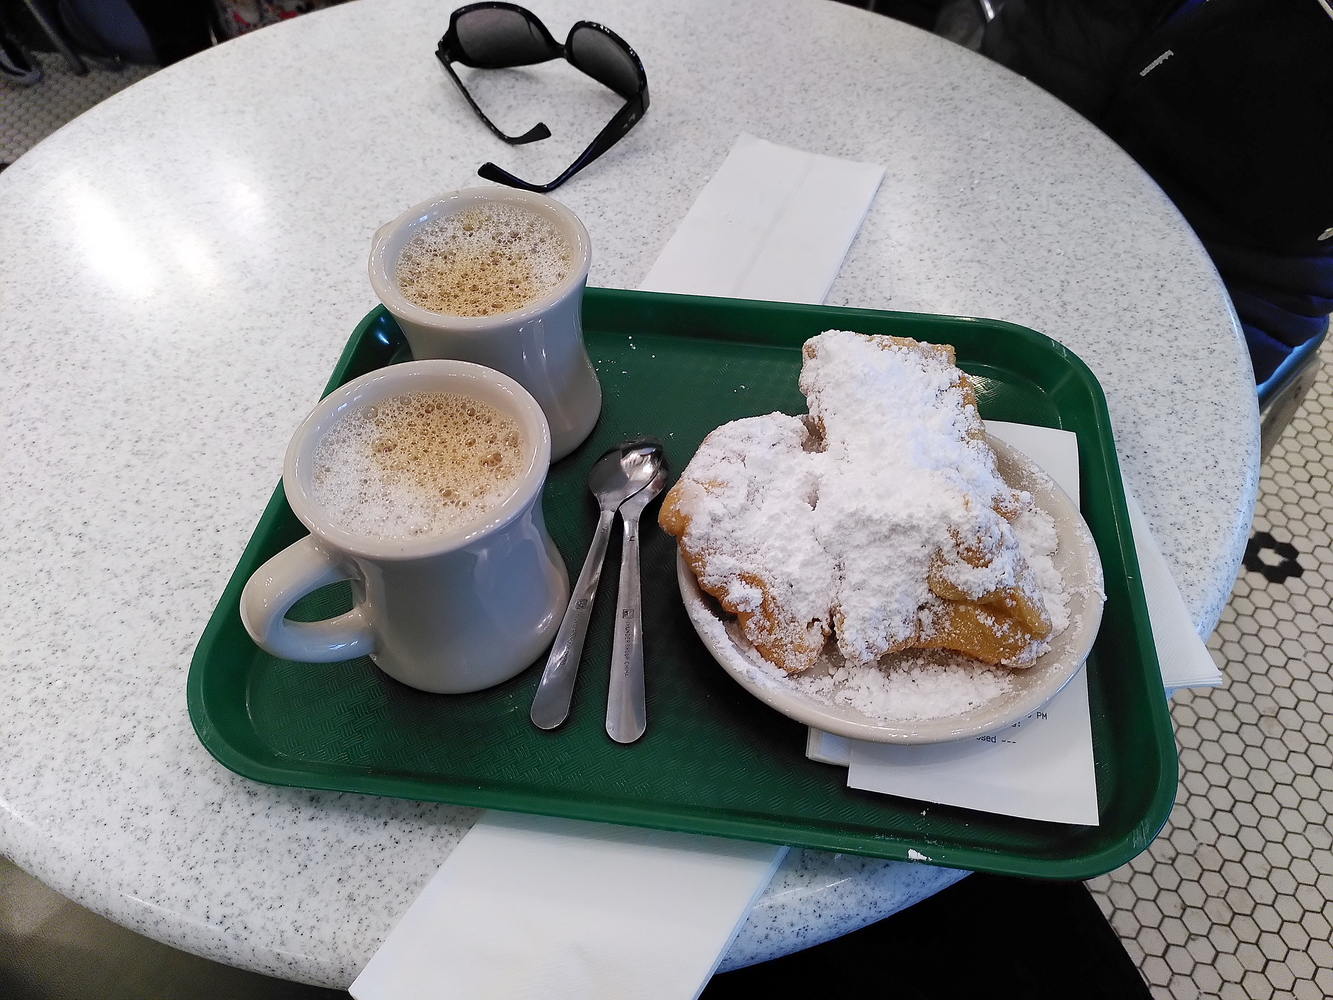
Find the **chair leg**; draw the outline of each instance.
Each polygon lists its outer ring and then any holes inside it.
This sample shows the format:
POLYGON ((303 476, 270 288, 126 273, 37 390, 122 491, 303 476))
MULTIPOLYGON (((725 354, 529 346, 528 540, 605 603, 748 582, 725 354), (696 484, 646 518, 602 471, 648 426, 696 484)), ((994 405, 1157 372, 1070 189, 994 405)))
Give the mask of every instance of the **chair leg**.
POLYGON ((4 17, 4 10, 0 7, 0 78, 24 86, 32 86, 41 81, 43 74, 41 65, 12 30, 4 17))
POLYGON ((88 68, 66 39, 59 26, 53 22, 46 12, 36 0, 23 0, 24 4, 47 36, 64 58, 71 71, 78 76, 87 74, 88 68))

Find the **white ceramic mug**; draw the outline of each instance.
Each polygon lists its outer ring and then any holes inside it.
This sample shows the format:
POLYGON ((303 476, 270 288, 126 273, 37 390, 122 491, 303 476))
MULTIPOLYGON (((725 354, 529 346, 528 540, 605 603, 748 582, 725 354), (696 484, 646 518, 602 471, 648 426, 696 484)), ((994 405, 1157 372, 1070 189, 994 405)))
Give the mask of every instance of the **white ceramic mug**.
POLYGON ((551 429, 553 461, 571 453, 590 433, 600 414, 601 388, 584 345, 580 307, 592 256, 586 228, 568 208, 543 195, 506 187, 464 189, 444 194, 413 207, 376 231, 369 260, 369 277, 375 293, 403 329, 415 359, 448 358, 470 361, 505 373, 520 382, 541 404, 551 429), (553 290, 517 310, 488 316, 466 317, 435 313, 410 302, 400 291, 395 274, 401 251, 417 230, 435 220, 484 203, 509 203, 550 220, 565 239, 571 251, 570 272, 553 290))
POLYGON ((267 561, 247 582, 240 601, 241 619, 256 644, 277 657, 306 662, 332 662, 368 655, 383 672, 412 687, 442 694, 479 690, 508 680, 536 660, 553 638, 569 598, 568 572, 544 525, 541 494, 550 460, 550 435, 541 407, 514 379, 480 366, 460 361, 426 360, 390 366, 357 378, 325 397, 297 429, 286 452, 283 482, 289 505, 311 533, 267 561), (449 531, 413 538, 385 538, 354 534, 332 521, 312 498, 313 454, 325 434, 349 412, 410 391, 467 394, 516 419, 524 440, 520 484, 507 500, 449 531), (354 609, 336 618, 314 623, 291 622, 283 617, 298 599, 321 587, 344 579, 352 582, 354 609))

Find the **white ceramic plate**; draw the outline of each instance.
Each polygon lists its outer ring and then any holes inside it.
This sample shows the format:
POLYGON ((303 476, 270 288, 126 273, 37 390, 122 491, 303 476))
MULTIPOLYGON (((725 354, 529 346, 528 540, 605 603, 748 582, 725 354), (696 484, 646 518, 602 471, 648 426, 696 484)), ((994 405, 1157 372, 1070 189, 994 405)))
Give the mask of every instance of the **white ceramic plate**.
POLYGON ((1088 656, 1100 626, 1104 598, 1100 558, 1087 525, 1067 495, 1026 456, 992 437, 990 443, 997 455, 999 472, 1011 486, 1031 492, 1038 506, 1055 518, 1059 546, 1053 559, 1070 593, 1070 623, 1032 667, 1013 671, 1010 690, 962 714, 934 718, 895 721, 872 718, 851 707, 828 704, 763 671, 755 662, 759 654, 738 644, 725 626, 733 620, 712 598, 702 592, 692 571, 678 552, 677 575, 682 598, 695 629, 718 663, 745 689, 781 714, 832 734, 871 742, 913 744, 942 742, 978 736, 1010 725, 1048 702, 1075 675, 1088 656))

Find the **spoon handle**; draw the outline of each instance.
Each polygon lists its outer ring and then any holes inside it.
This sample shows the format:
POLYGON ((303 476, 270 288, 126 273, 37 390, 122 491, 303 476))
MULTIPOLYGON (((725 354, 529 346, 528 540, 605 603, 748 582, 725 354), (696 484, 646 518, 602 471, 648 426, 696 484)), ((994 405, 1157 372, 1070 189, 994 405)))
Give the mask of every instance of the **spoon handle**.
POLYGON ((568 717, 573 690, 595 596, 615 515, 613 510, 601 510, 598 523, 589 551, 552 647, 530 710, 530 720, 539 728, 547 730, 557 727, 568 717))
POLYGON ((644 734, 646 727, 646 714, 642 633, 639 543, 639 509, 630 510, 622 507, 624 533, 606 720, 606 731, 613 740, 625 744, 632 743, 644 734))

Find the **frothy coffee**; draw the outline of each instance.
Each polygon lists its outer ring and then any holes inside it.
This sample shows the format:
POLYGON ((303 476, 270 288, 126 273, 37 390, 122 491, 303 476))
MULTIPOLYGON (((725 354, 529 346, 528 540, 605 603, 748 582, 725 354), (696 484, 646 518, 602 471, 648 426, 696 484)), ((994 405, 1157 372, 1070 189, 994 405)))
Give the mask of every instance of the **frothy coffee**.
POLYGON ((466 395, 437 392, 411 392, 351 411, 329 430, 313 452, 312 499, 345 531, 377 538, 414 538, 443 533, 477 519, 512 496, 523 473, 523 435, 516 420, 499 410, 466 395))
POLYGON ((397 262, 395 276, 399 290, 413 304, 436 313, 468 317, 493 315, 516 310, 552 291, 569 274, 573 252, 566 239, 549 219, 518 206, 504 203, 486 203, 434 220, 418 229, 404 247, 397 262))

